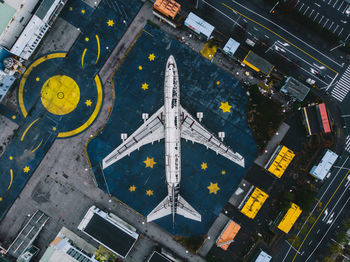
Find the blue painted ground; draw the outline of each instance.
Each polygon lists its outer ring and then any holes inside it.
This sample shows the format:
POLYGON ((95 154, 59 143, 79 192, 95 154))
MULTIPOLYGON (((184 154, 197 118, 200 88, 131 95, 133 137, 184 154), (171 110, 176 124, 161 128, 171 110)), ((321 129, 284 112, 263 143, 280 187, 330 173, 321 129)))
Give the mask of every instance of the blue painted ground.
MULTIPOLYGON (((61 15, 68 22, 79 27, 82 32, 70 51, 66 58, 57 58, 45 61, 33 69, 26 79, 23 94, 24 104, 28 113, 27 118, 21 118, 17 115, 15 121, 20 121, 21 125, 14 138, 4 154, 0 159, 0 221, 7 212, 55 140, 58 133, 72 130, 86 122, 96 104, 96 87, 93 79, 96 74, 122 36, 141 6, 141 2, 137 0, 129 0, 126 5, 122 0, 102 1, 97 9, 93 9, 80 0, 71 0, 67 4, 61 15), (49 113, 42 105, 40 97, 41 88, 45 81, 55 75, 68 75, 76 81, 80 89, 80 102, 74 111, 64 116, 60 116, 49 113), (24 132, 35 119, 39 119, 28 130, 25 136, 21 139, 24 132), (81 65, 82 55, 85 48, 87 49, 84 60, 84 70, 81 65), (100 42, 100 54, 97 64, 98 48, 96 34, 100 42), (88 99, 92 100, 92 105, 88 108, 85 103, 88 99), (113 21, 112 26, 107 25, 107 21, 113 21), (13 178, 11 183, 11 169, 13 174, 13 178)), ((6 116, 12 118, 11 112, 2 108, 0 112, 6 116)))
POLYGON ((144 111, 151 115, 163 105, 163 85, 165 64, 170 54, 174 55, 179 69, 181 97, 181 105, 195 117, 196 112, 204 112, 203 125, 214 133, 224 130, 226 134, 225 143, 245 157, 246 169, 241 167, 198 144, 182 141, 182 169, 181 194, 202 216, 202 222, 195 222, 177 215, 174 229, 170 216, 154 221, 166 230, 176 235, 198 235, 205 234, 247 171, 257 154, 256 144, 248 127, 245 115, 246 111, 247 97, 239 81, 164 33, 148 25, 145 32, 140 36, 115 76, 116 101, 110 120, 101 133, 89 143, 87 150, 99 187, 116 197, 140 213, 145 216, 167 195, 164 162, 164 141, 143 147, 104 170, 104 177, 101 171, 100 166, 102 159, 121 143, 120 134, 125 133, 132 134, 143 122, 141 116, 144 111), (221 102, 228 102, 232 107, 230 112, 223 113, 220 108, 221 102), (211 183, 216 183, 220 189, 216 194, 209 194, 208 187, 211 183), (152 168, 146 168, 144 162, 148 156, 158 163, 152 168), (148 83, 149 89, 145 90, 141 89, 142 83, 148 83), (206 170, 202 170, 200 165, 204 162, 209 166, 206 170), (150 54, 156 55, 154 62, 147 59, 150 54), (134 193, 127 190, 133 185, 137 188, 134 193), (146 190, 152 190, 153 195, 147 197, 146 190), (143 70, 138 70, 141 65, 143 70))

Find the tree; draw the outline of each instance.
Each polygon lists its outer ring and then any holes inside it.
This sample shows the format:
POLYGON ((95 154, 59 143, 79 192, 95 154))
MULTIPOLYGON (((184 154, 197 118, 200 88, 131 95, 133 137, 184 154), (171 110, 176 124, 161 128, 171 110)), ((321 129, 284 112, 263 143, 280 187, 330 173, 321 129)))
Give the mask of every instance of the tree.
POLYGON ((343 231, 339 233, 338 234, 336 238, 339 243, 344 244, 346 243, 347 237, 346 233, 343 231))
POLYGON ((342 248, 339 244, 335 243, 331 245, 330 250, 332 254, 337 254, 341 253, 342 249, 342 248))

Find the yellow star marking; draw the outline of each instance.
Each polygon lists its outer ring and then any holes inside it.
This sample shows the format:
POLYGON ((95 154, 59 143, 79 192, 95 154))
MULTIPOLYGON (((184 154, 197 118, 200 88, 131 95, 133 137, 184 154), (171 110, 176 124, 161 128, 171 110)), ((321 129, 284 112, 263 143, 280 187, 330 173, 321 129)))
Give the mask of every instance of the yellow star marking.
POLYGON ((128 190, 131 192, 135 192, 136 188, 133 184, 132 186, 130 186, 128 190))
POLYGON ((146 165, 146 169, 148 167, 153 168, 153 167, 156 163, 154 160, 154 158, 151 158, 147 157, 147 158, 144 162, 146 165))
POLYGON ((28 173, 30 170, 29 166, 24 166, 26 167, 22 170, 26 173, 28 173))
POLYGON ((53 127, 52 130, 55 131, 58 129, 55 127, 53 127))
POLYGON ((225 169, 224 171, 223 169, 221 172, 222 175, 225 175, 226 173, 225 169))
POLYGON ((141 87, 143 90, 147 90, 149 85, 147 83, 143 83, 141 87))
POLYGON ((153 53, 148 56, 149 61, 154 61, 155 59, 155 55, 153 53))
POLYGON ((12 119, 15 120, 16 118, 15 114, 14 116, 13 114, 12 119))
POLYGON ((220 81, 218 81, 217 80, 216 85, 220 85, 220 81))
POLYGON ((39 77, 35 77, 37 78, 35 79, 37 82, 41 80, 40 79, 39 77))
POLYGON ((9 160, 13 160, 13 156, 9 156, 9 160))
POLYGON ((87 107, 90 107, 92 105, 92 101, 89 99, 90 100, 86 100, 85 103, 87 107))
POLYGON ((201 167, 202 170, 206 170, 208 168, 207 163, 202 162, 201 167))
POLYGON ((230 110, 232 106, 227 103, 229 102, 222 103, 224 102, 221 102, 221 106, 218 108, 222 109, 223 113, 228 112, 230 112, 230 110))
POLYGON ((73 9, 73 7, 69 7, 69 10, 72 11, 73 9))
POLYGON ((148 196, 152 196, 153 194, 153 190, 146 190, 146 195, 148 196))
POLYGON ((138 69, 141 70, 142 70, 142 66, 139 66, 138 69))
POLYGON ((85 14, 85 10, 83 8, 81 11, 82 14, 85 14))
POLYGON ((210 181, 210 185, 207 187, 209 190, 209 194, 213 194, 211 193, 217 194, 217 190, 218 191, 221 189, 218 187, 218 183, 215 183, 215 184, 211 182, 210 181))
POLYGON ((113 27, 114 23, 115 24, 113 20, 109 19, 107 23, 109 25, 107 26, 113 27))
POLYGON ((88 42, 89 40, 89 38, 87 37, 85 37, 85 41, 88 42))

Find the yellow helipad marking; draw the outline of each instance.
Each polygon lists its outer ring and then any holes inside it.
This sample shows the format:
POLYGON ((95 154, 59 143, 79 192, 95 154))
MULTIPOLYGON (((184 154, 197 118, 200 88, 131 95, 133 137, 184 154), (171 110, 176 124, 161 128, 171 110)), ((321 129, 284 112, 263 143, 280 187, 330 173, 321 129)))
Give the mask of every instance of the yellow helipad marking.
POLYGON ((33 153, 40 147, 43 141, 42 139, 38 146, 33 149, 32 152, 33 153))
POLYGON ((98 61, 100 56, 100 41, 98 35, 95 35, 97 43, 98 51, 97 57, 95 63, 96 65, 98 61))
POLYGON ((114 21, 110 19, 107 21, 107 23, 109 27, 113 27, 114 23, 114 21))
POLYGON ((34 124, 40 119, 38 118, 35 120, 31 123, 30 123, 23 133, 21 137, 21 140, 22 142, 26 134, 33 124, 34 124))
POLYGON ((228 112, 230 112, 230 110, 232 106, 227 103, 229 102, 221 102, 221 106, 218 108, 222 109, 223 113, 228 112))
POLYGON ((209 191, 209 194, 213 194, 211 193, 217 194, 217 190, 218 191, 221 189, 218 187, 218 183, 214 183, 210 182, 210 185, 207 187, 209 191))
POLYGON ((10 169, 10 183, 7 190, 9 190, 11 188, 13 180, 13 171, 14 170, 10 169))
POLYGON ((132 186, 130 186, 128 190, 131 192, 135 192, 136 188, 133 184, 132 186))
POLYGON ((146 195, 148 196, 152 196, 154 194, 153 191, 154 190, 146 190, 146 195))
POLYGON ((85 48, 82 54, 81 60, 81 64, 83 71, 84 69, 84 59, 87 49, 88 48, 85 48))
POLYGON ((66 57, 66 53, 52 53, 54 54, 49 54, 42 57, 38 59, 31 64, 23 75, 23 76, 20 82, 18 94, 18 101, 21 111, 22 115, 26 118, 28 114, 25 107, 23 97, 23 92, 26 80, 34 68, 43 62, 50 59, 59 58, 64 58, 66 57))
POLYGON ((80 98, 80 91, 78 86, 76 82, 71 78, 67 76, 63 75, 55 75, 48 79, 44 84, 41 91, 41 100, 44 107, 51 113, 57 115, 65 115, 71 112, 75 109, 79 102, 80 98))
POLYGON ((83 131, 90 126, 97 116, 100 110, 102 103, 103 94, 102 89, 101 81, 98 75, 96 75, 94 79, 97 89, 97 100, 95 108, 91 116, 90 117, 84 124, 77 128, 73 130, 65 132, 60 132, 57 137, 61 138, 68 137, 75 135, 83 131))

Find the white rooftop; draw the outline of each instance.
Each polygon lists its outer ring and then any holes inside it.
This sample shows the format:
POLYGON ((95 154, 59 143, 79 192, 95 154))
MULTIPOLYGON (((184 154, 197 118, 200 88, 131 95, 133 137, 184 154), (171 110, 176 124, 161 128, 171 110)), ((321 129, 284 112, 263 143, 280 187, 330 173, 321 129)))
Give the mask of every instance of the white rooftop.
POLYGON ((262 250, 256 259, 255 262, 267 262, 271 261, 272 257, 265 252, 263 251, 262 250))
POLYGON ((201 18, 194 14, 195 13, 190 12, 184 23, 185 23, 185 25, 194 31, 199 34, 202 34, 205 35, 208 40, 214 30, 214 26, 213 26, 205 21, 201 18))
POLYGON ((310 172, 310 173, 318 179, 323 180, 326 176, 329 171, 335 162, 337 160, 338 156, 337 154, 328 149, 323 157, 318 164, 318 165, 313 166, 310 172))
POLYGON ((226 44, 223 49, 224 52, 230 55, 233 55, 236 51, 240 45, 240 43, 231 38, 230 38, 226 44))

